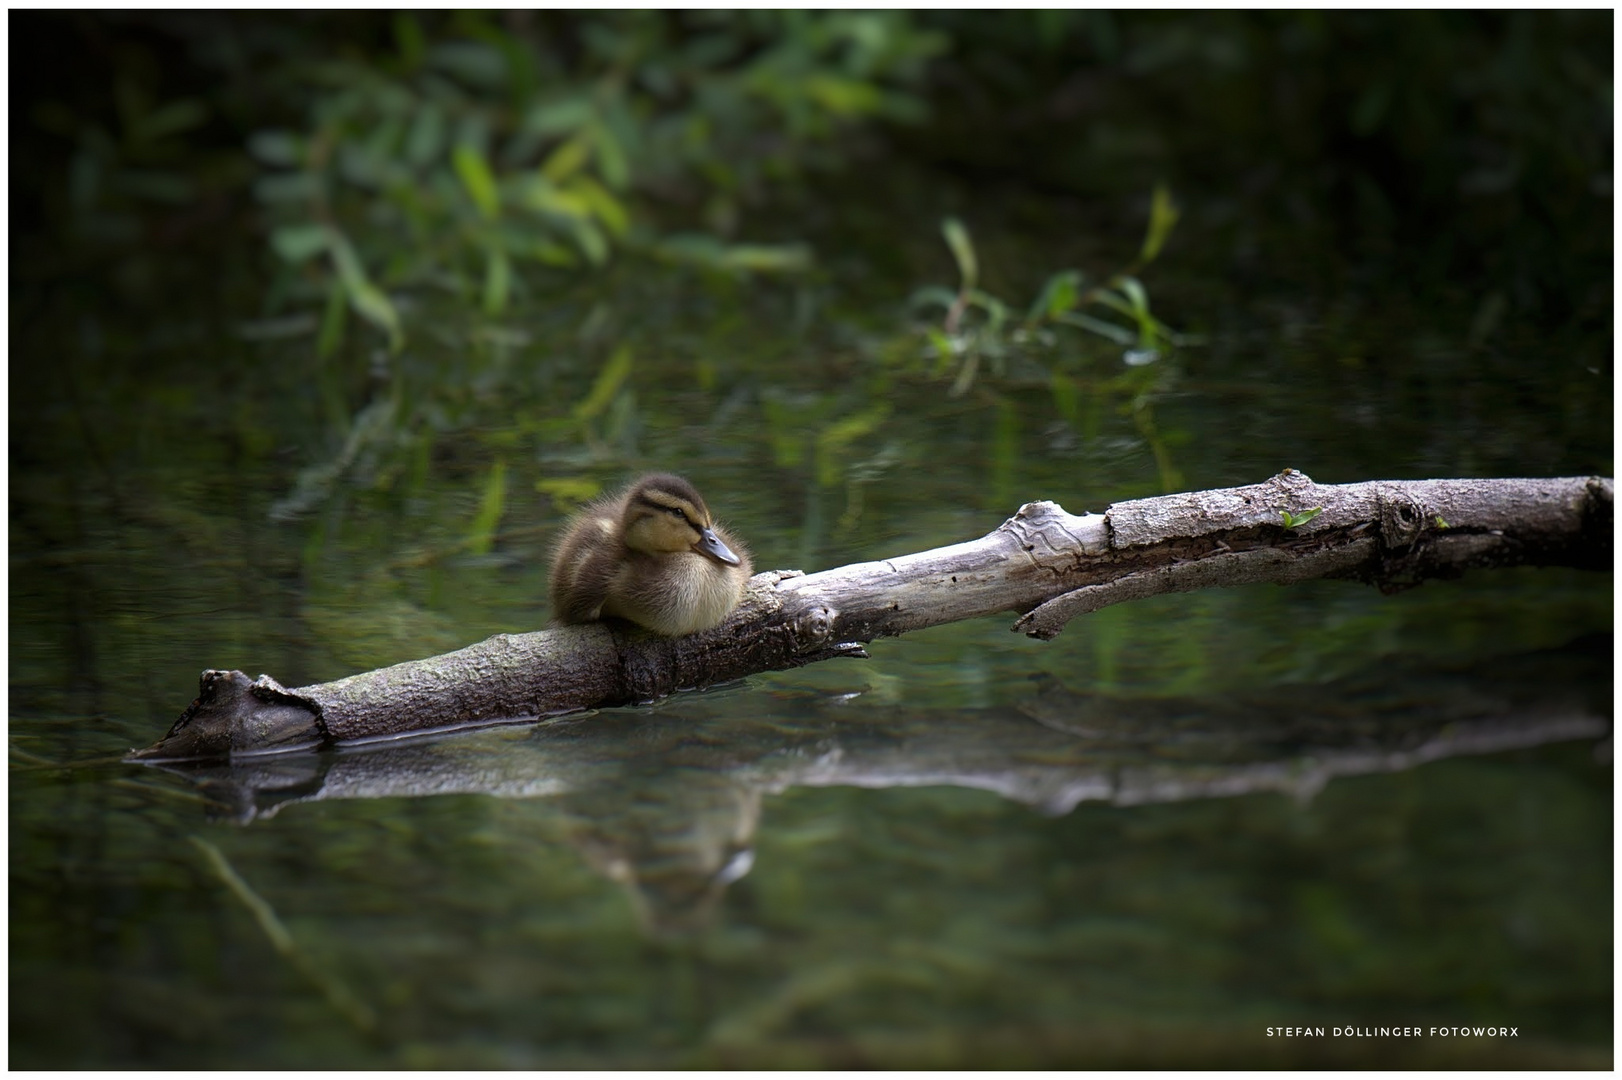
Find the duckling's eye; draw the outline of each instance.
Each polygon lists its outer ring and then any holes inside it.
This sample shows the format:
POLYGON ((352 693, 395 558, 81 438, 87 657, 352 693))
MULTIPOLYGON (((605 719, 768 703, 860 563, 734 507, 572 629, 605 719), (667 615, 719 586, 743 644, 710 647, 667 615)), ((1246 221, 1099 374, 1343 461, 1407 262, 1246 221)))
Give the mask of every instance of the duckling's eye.
POLYGON ((689 522, 685 513, 680 507, 667 507, 669 513, 678 519, 684 522, 689 522))

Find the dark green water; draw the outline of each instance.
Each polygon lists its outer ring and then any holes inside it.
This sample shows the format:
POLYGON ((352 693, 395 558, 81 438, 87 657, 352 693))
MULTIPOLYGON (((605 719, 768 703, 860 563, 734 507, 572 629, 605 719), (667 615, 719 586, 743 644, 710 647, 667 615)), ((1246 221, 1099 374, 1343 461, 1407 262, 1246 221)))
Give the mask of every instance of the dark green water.
MULTIPOLYGON (((483 460, 431 460, 406 490, 373 490, 290 523, 271 520, 298 458, 282 448, 312 422, 256 346, 200 329, 138 358, 119 381, 67 344, 37 421, 14 412, 11 596, 11 907, 13 1063, 89 1067, 952 1065, 1605 1065, 1610 1047, 1611 772, 1590 731, 1527 735, 1537 745, 1401 767, 1354 763, 1314 795, 1241 768, 1260 761, 1297 775, 1354 750, 1412 745, 1448 716, 1528 718, 1539 704, 1601 719, 1609 713, 1609 639, 1530 659, 1610 626, 1609 579, 1560 571, 1483 574, 1390 597, 1333 582, 1173 597, 1102 612, 1043 646, 990 619, 877 644, 871 660, 778 675, 567 726, 446 738, 401 760, 395 747, 268 766, 271 774, 183 777, 116 763, 119 752, 155 740, 189 700, 201 667, 235 667, 305 684, 541 623, 545 546, 559 519, 531 489, 542 468, 515 464, 502 540, 479 558, 457 551, 483 460), (1516 1025, 1516 1039, 1267 1038, 1271 1026, 1516 1025), (201 844, 209 845, 290 934, 297 956, 282 955, 201 844), (1163 793, 1138 806, 1125 775, 1166 769, 1163 793)), ((1099 491, 1156 490, 1142 446, 1058 430, 1041 395, 1010 393, 992 409, 916 385, 896 397, 890 462, 868 483, 825 487, 771 460, 767 431, 741 419, 719 440, 679 429, 642 431, 631 464, 682 463, 769 566, 816 568, 978 536, 1028 496, 1101 510, 1099 491), (1019 454, 1010 466, 986 461, 999 410, 1012 411, 1019 454)), ((1179 455, 1191 486, 1260 478, 1284 463, 1339 480, 1405 471, 1289 430, 1233 420, 1225 392, 1198 386, 1199 356, 1166 411, 1191 437, 1179 455)), ((1310 378, 1244 384, 1249 415, 1335 414, 1342 392, 1310 378)), ((682 394, 703 419, 733 390, 693 390, 679 355, 638 378, 638 394, 682 394)), ((615 480, 620 459, 583 469, 615 480)))
POLYGON ((893 361, 911 288, 953 278, 936 230, 941 214, 973 202, 989 289, 1024 301, 1054 268, 1131 255, 1114 212, 946 173, 877 175, 805 213, 825 270, 797 285, 630 264, 583 285, 538 288, 493 328, 446 302, 401 356, 316 360, 312 325, 259 319, 252 237, 205 260, 148 249, 109 267, 57 269, 13 285, 10 474, 10 1060, 16 1068, 1331 1067, 1609 1068, 1612 1058, 1611 577, 1559 570, 1476 574, 1391 596, 1339 582, 1187 594, 1104 610, 1042 645, 989 618, 875 644, 871 659, 764 676, 637 710, 192 772, 133 767, 118 757, 163 735, 210 666, 306 685, 545 623, 545 551, 564 515, 541 484, 563 477, 610 485, 645 467, 687 472, 766 568, 820 569, 979 537, 1033 498, 1078 512, 1164 491, 1255 483, 1288 466, 1320 480, 1611 473, 1610 326, 1576 319, 1556 334, 1471 282, 1381 280, 1390 264, 1316 238, 1263 246, 1293 256, 1260 267, 1246 232, 1287 233, 1284 222, 1233 224, 1247 212, 1220 184, 1182 190, 1187 220, 1151 284, 1161 317, 1206 339, 1131 374, 1107 348, 1017 354, 954 397, 951 375, 893 361), (568 419, 621 341, 635 362, 608 405, 581 425, 568 419), (489 548, 473 541, 498 461, 504 500, 489 548), (1516 1028, 1514 1036, 1431 1035, 1458 1026, 1516 1028), (1285 1037, 1267 1029, 1321 1027, 1359 1034, 1285 1037))

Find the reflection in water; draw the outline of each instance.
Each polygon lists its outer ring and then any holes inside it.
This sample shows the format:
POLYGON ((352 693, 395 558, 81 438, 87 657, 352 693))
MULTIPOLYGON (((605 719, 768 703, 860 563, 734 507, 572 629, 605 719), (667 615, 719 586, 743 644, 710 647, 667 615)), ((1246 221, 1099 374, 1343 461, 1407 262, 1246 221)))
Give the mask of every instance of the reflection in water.
POLYGON ((777 702, 775 714, 754 719, 696 716, 705 698, 682 699, 665 709, 620 711, 547 723, 344 748, 333 752, 251 758, 228 764, 172 763, 152 767, 186 776, 208 794, 218 813, 245 824, 295 802, 473 793, 516 799, 545 799, 564 824, 561 832, 598 872, 625 887, 645 929, 655 936, 680 936, 708 926, 727 887, 750 870, 764 796, 803 786, 909 787, 947 785, 991 791, 1049 814, 1064 814, 1089 799, 1129 805, 1278 791, 1309 799, 1334 777, 1397 771, 1449 757, 1608 736, 1610 638, 1606 636, 1556 652, 1498 661, 1489 670, 1452 673, 1383 671, 1314 688, 1294 701, 1121 700, 1075 692, 1049 680, 1016 710, 901 711, 835 722, 816 701, 777 702))
POLYGON ((627 889, 642 925, 658 935, 676 935, 700 930, 709 923, 726 886, 742 877, 753 864, 752 842, 760 817, 762 790, 731 774, 680 767, 666 771, 640 770, 641 775, 612 784, 594 786, 559 798, 559 808, 569 819, 568 837, 594 868, 627 889))

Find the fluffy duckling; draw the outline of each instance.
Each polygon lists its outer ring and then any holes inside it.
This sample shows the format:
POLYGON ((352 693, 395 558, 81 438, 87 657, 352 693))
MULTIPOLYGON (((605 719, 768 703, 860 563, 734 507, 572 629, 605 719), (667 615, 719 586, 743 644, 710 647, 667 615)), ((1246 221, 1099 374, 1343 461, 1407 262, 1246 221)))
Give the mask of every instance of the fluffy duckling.
POLYGON ((748 549, 715 523, 701 496, 688 481, 668 473, 644 476, 625 490, 591 504, 570 521, 554 551, 549 587, 554 617, 560 623, 586 623, 609 617, 620 617, 667 636, 685 635, 715 626, 736 608, 752 569, 748 549))

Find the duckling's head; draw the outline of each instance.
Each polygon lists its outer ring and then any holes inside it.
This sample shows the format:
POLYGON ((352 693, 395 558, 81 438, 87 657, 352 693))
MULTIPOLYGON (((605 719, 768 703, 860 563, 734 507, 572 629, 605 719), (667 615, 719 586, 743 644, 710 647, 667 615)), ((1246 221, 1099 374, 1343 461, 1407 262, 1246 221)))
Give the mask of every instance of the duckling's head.
POLYGON ((701 496, 685 479, 669 474, 656 474, 642 478, 627 493, 622 521, 625 545, 633 550, 652 555, 668 555, 690 550, 730 566, 739 566, 741 561, 716 534, 712 517, 701 496))

